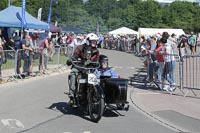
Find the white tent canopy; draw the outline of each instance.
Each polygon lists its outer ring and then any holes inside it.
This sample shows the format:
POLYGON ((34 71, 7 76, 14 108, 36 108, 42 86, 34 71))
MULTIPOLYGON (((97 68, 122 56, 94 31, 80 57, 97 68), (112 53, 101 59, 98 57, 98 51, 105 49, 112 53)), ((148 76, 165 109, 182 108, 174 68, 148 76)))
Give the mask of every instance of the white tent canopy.
POLYGON ((123 27, 119 28, 115 30, 109 32, 109 34, 116 34, 114 35, 118 34, 122 35, 123 33, 123 35, 130 34, 128 35, 138 34, 138 32, 126 27, 123 27))
POLYGON ((168 29, 154 28, 139 28, 138 31, 139 34, 146 35, 154 35, 159 33, 162 34, 164 32, 168 32, 171 36, 173 33, 176 34, 178 36, 183 35, 181 34, 185 34, 186 33, 182 30, 184 29, 168 29))

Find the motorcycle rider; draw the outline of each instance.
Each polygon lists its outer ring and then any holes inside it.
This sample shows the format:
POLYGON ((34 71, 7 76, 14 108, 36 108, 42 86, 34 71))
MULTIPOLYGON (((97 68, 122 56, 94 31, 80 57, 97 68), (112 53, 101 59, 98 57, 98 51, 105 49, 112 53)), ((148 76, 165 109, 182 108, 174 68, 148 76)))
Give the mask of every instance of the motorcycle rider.
POLYGON ((80 61, 82 65, 86 66, 89 65, 90 62, 97 61, 99 60, 99 49, 98 51, 97 46, 98 36, 96 35, 97 34, 91 33, 86 36, 86 43, 85 43, 82 45, 77 46, 74 51, 72 57, 68 60, 67 61, 67 66, 72 65, 72 66, 71 69, 70 79, 69 90, 70 104, 73 104, 73 106, 76 106, 76 101, 72 98, 75 96, 76 92, 76 80, 77 76, 80 71, 74 66, 72 64, 71 59, 74 60, 79 61, 80 61))
POLYGON ((117 72, 115 71, 114 71, 112 67, 109 67, 108 62, 108 57, 105 55, 100 55, 99 58, 100 68, 95 71, 95 73, 99 79, 101 75, 102 76, 109 76, 111 78, 118 78, 119 76, 117 72))

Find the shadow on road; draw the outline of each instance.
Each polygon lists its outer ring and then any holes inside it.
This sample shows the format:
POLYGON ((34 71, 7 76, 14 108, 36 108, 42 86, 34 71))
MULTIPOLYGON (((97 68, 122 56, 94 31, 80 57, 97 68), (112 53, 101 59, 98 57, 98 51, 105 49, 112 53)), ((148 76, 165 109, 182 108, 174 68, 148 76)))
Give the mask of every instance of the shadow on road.
POLYGON ((59 102, 57 103, 53 103, 50 107, 49 105, 48 109, 55 110, 59 111, 64 114, 72 114, 76 113, 74 109, 69 106, 68 103, 64 102, 59 102))
POLYGON ((135 88, 147 90, 147 89, 149 90, 156 91, 160 91, 160 89, 159 85, 155 82, 149 82, 147 79, 147 73, 146 68, 135 68, 137 69, 135 74, 132 75, 134 76, 130 76, 129 79, 129 84, 130 86, 134 86, 135 88))
MULTIPOLYGON (((71 107, 68 103, 64 102, 56 102, 58 103, 54 103, 47 108, 55 111, 58 111, 65 115, 73 115, 78 116, 88 121, 89 121, 93 122, 90 119, 86 108, 81 107, 79 108, 75 108, 71 107)), ((121 114, 117 109, 109 107, 109 108, 107 107, 104 112, 103 117, 112 117, 125 116, 121 114)))

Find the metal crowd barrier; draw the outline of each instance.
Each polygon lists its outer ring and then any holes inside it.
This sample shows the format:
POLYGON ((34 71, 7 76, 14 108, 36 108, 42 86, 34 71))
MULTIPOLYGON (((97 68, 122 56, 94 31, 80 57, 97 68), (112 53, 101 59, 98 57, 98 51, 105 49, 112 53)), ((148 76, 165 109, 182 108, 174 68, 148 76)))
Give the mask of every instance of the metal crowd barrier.
POLYGON ((1 52, 3 52, 6 60, 5 64, 2 64, 1 69, 2 73, 1 77, 2 75, 2 79, 9 81, 7 80, 12 80, 16 79, 14 77, 15 61, 15 51, 13 50, 2 50, 4 51, 0 51, 1 52))
POLYGON ((42 50, 38 48, 34 48, 33 52, 27 53, 27 51, 22 49, 18 50, 3 50, 4 53, 7 60, 7 62, 6 63, 1 65, 2 74, 1 78, 6 81, 13 80, 23 79, 25 74, 27 74, 26 71, 23 71, 26 69, 26 65, 24 65, 25 62, 32 61, 30 62, 33 67, 31 72, 37 75, 43 75, 48 74, 51 72, 60 72, 60 70, 63 71, 66 69, 66 66, 65 66, 67 58, 72 55, 73 52, 72 51, 73 49, 69 47, 63 48, 65 47, 60 47, 56 48, 54 47, 50 49, 44 49, 42 50))
MULTIPOLYGON (((187 55, 184 56, 183 60, 181 60, 180 56, 176 54, 168 55, 170 56, 174 56, 176 60, 176 63, 174 71, 174 79, 176 88, 177 88, 183 93, 184 97, 187 96, 189 91, 190 91, 195 95, 193 96, 197 96, 197 95, 194 90, 200 90, 200 81, 199 83, 200 75, 200 63, 199 65, 200 60, 200 56, 198 55, 194 56, 196 55, 191 56, 187 55)), ((144 82, 145 86, 150 87, 155 86, 153 87, 157 87, 162 90, 163 89, 161 85, 170 85, 169 82, 163 82, 163 80, 160 82, 157 80, 156 75, 155 69, 149 68, 152 67, 152 61, 151 63, 149 59, 149 55, 146 55, 145 58, 147 76, 145 77, 144 82), (153 74, 153 77, 149 75, 153 74)), ((175 92, 171 92, 172 95, 175 92)), ((156 66, 154 65, 153 67, 155 68, 156 66)))
POLYGON ((182 73, 183 77, 182 86, 183 89, 187 89, 187 90, 184 96, 186 96, 190 90, 195 96, 197 96, 194 90, 200 90, 200 81, 199 83, 200 75, 200 56, 198 55, 186 55, 185 54, 184 59, 182 63, 182 69, 183 69, 182 73))

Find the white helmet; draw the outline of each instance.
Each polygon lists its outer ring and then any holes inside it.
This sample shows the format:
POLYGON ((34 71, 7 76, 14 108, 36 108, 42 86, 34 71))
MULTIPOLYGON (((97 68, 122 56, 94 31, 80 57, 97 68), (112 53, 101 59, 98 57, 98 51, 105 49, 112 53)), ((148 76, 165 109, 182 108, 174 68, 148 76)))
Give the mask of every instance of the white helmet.
POLYGON ((97 35, 93 33, 89 33, 86 37, 86 41, 87 45, 90 45, 90 41, 95 40, 93 41, 98 41, 98 36, 97 35))

